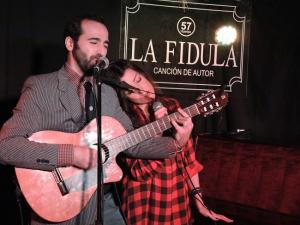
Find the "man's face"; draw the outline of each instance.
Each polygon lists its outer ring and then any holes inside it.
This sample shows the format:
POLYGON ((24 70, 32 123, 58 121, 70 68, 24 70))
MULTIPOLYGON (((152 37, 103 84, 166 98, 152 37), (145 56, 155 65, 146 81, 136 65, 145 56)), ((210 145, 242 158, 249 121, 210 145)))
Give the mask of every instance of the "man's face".
POLYGON ((74 49, 72 53, 77 63, 82 71, 85 72, 96 64, 101 57, 106 56, 108 48, 109 43, 108 36, 108 31, 106 27, 102 24, 98 22, 91 20, 83 20, 81 24, 82 29, 82 33, 79 37, 78 41, 75 44, 74 49))

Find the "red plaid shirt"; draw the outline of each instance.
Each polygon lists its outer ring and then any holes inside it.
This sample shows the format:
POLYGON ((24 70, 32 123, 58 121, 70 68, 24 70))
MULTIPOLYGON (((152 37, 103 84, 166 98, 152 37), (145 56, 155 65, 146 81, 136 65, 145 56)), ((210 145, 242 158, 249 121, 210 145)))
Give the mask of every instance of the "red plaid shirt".
POLYGON ((185 225, 192 223, 190 204, 188 192, 189 188, 187 182, 188 177, 186 174, 187 171, 191 177, 200 172, 204 167, 196 160, 193 145, 191 140, 180 154, 179 152, 176 157, 172 159, 156 160, 126 159, 127 165, 130 172, 124 175, 122 183, 125 188, 122 193, 122 208, 130 225, 158 225, 162 224, 185 225))

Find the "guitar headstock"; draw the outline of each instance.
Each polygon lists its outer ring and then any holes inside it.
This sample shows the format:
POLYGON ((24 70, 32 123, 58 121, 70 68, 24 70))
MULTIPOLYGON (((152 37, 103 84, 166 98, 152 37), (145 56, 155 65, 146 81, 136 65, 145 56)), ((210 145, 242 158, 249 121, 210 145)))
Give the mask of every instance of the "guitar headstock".
POLYGON ((227 93, 220 89, 218 89, 216 90, 208 91, 208 92, 200 96, 196 99, 199 102, 196 104, 200 114, 201 114, 205 117, 221 110, 228 102, 228 93, 227 93))

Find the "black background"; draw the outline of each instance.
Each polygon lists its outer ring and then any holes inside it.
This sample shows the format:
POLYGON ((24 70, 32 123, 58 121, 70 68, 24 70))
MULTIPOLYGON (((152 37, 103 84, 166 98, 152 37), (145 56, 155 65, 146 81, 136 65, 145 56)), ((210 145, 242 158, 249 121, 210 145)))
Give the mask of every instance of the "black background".
MULTIPOLYGON (((207 119, 195 119, 195 133, 220 134, 240 138, 240 135, 235 136, 237 129, 245 129, 247 134, 243 138, 248 141, 278 145, 299 145, 300 133, 298 127, 300 123, 299 114, 299 59, 298 54, 299 46, 298 17, 298 9, 291 3, 278 0, 274 1, 253 1, 251 25, 248 76, 247 96, 230 96, 230 104, 220 114, 207 119), (220 116, 222 121, 222 128, 217 127, 220 123, 220 116)), ((0 65, 0 101, 1 107, 0 124, 7 120, 11 114, 12 109, 18 99, 23 82, 31 74, 38 74, 59 69, 65 61, 64 43, 62 37, 63 28, 67 20, 74 15, 89 12, 94 12, 103 16, 109 28, 111 45, 108 56, 110 60, 118 58, 119 50, 121 11, 121 1, 116 0, 86 1, 71 0, 61 1, 42 1, 34 0, 28 1, 5 0, 1 2, 0 14, 1 18, 0 65)), ((195 96, 188 92, 165 93, 178 97, 185 106, 193 101, 195 96)))
MULTIPOLYGON (((298 19, 299 12, 293 1, 273 0, 253 0, 250 41, 247 96, 230 98, 230 106, 226 108, 219 114, 209 119, 195 119, 195 133, 206 134, 210 135, 215 134, 254 143, 263 143, 275 145, 300 146, 299 90, 300 86, 299 55, 300 41, 298 19), (245 129, 246 133, 236 134, 237 129, 245 129)), ((19 1, 15 0, 2 0, 0 10, 0 107, 0 126, 11 116, 11 112, 19 97, 21 88, 24 81, 30 74, 49 72, 59 69, 65 61, 65 54, 62 36, 63 28, 67 19, 77 14, 87 12, 96 12, 103 16, 109 28, 111 45, 109 50, 108 59, 116 59, 119 54, 120 26, 121 14, 121 0, 97 0, 92 1, 66 0, 62 1, 54 0, 50 1, 30 0, 19 1)), ((4 201, 14 196, 12 183, 6 183, 12 170, 6 167, 0 166, 0 176, 2 181, 0 186, 1 200, 1 214, 2 222, 7 217, 13 222, 11 215, 16 215, 14 201, 4 201)), ((169 93, 181 99, 184 105, 192 102, 195 96, 185 92, 169 93)))

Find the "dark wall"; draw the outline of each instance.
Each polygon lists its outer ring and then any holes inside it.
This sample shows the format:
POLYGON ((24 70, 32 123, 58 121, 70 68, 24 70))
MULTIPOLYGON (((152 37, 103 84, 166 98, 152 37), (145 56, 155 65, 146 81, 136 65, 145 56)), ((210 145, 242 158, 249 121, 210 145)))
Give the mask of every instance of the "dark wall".
MULTIPOLYGON (((223 111, 221 116, 216 117, 206 120, 199 118, 195 120, 195 133, 215 133, 207 127, 216 127, 222 124, 224 133, 219 134, 248 141, 281 145, 295 145, 299 146, 300 132, 298 128, 300 108, 298 99, 299 95, 298 89, 300 85, 299 78, 298 54, 300 37, 297 31, 298 12, 295 6, 282 0, 273 1, 267 0, 260 1, 254 0, 252 10, 248 77, 247 97, 236 97, 230 96, 230 105, 223 111), (246 134, 235 134, 236 129, 246 129, 246 134)), ((0 15, 0 26, 1 32, 0 39, 0 102, 1 106, 0 117, 0 125, 11 115, 11 111, 17 100, 24 80, 31 74, 50 72, 61 67, 65 59, 64 47, 62 37, 63 28, 67 19, 78 13, 95 12, 102 15, 109 27, 111 44, 108 56, 110 60, 118 57, 120 23, 121 15, 121 0, 99 0, 89 1, 69 0, 61 1, 55 0, 49 1, 27 0, 22 1, 10 0, 5 0, 1 2, 0 15)), ((170 94, 180 98, 186 104, 196 97, 186 92, 175 92, 170 94)))
POLYGON ((299 67, 299 55, 300 45, 299 43, 300 35, 297 31, 299 13, 297 7, 290 2, 278 0, 276 1, 254 1, 252 19, 251 34, 248 90, 249 88, 248 102, 252 109, 252 113, 251 122, 254 129, 254 139, 261 142, 287 144, 297 144, 299 147, 300 135, 300 131, 299 126, 300 122, 299 113, 300 113, 299 94, 300 81, 299 76, 300 72, 299 67))
POLYGON ((1 3, 0 15, 1 17, 1 42, 0 69, 0 88, 0 100, 3 101, 18 98, 21 87, 25 79, 31 74, 50 72, 61 67, 65 60, 64 41, 62 37, 63 29, 67 20, 78 14, 94 12, 102 16, 108 25, 110 32, 111 45, 108 57, 116 57, 118 53, 119 27, 121 2, 117 0, 100 0, 86 1, 72 0, 60 1, 56 0, 48 1, 28 0, 26 1, 6 0, 1 3))

